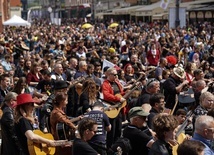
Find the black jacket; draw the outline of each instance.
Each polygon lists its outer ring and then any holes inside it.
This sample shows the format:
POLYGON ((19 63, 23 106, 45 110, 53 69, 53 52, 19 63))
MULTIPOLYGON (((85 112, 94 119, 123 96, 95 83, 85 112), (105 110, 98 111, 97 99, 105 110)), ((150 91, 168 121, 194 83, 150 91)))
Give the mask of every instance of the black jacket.
POLYGON ((150 148, 149 155, 172 155, 172 149, 170 145, 171 144, 165 143, 167 142, 160 140, 158 140, 154 142, 151 149, 150 148))
POLYGON ((3 112, 3 114, 1 120, 1 125, 2 143, 2 155, 20 155, 21 153, 21 149, 19 144, 18 139, 15 133, 14 128, 14 123, 13 110, 11 108, 4 104, 2 108, 3 112))

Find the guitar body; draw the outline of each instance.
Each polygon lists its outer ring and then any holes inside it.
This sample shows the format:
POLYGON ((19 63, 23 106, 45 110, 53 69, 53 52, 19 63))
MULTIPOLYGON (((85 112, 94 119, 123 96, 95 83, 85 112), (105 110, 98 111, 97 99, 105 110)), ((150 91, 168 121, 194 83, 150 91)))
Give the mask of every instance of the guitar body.
POLYGON ((181 133, 177 138, 177 140, 178 144, 172 147, 172 151, 173 155, 177 155, 177 151, 179 144, 180 144, 186 139, 186 135, 183 133, 181 133))
MULTIPOLYGON (((109 118, 116 118, 118 115, 121 109, 125 107, 127 104, 126 100, 125 102, 114 105, 111 106, 111 105, 108 107, 104 109, 108 109, 106 110, 104 110, 106 114, 109 118)), ((117 94, 114 96, 122 97, 122 95, 118 94, 117 94)))
MULTIPOLYGON (((28 141, 28 148, 30 155, 54 155, 55 153, 55 147, 50 147, 45 144, 37 143, 33 142, 29 140, 28 141)), ((45 135, 42 131, 38 130, 34 130, 33 132, 38 135, 42 137, 50 140, 54 140, 53 136, 49 133, 45 133, 45 135)))
MULTIPOLYGON (((126 100, 125 102, 121 103, 116 103, 118 104, 107 106, 108 107, 104 108, 104 111, 109 118, 116 118, 118 115, 121 109, 125 107, 127 104, 126 100)), ((114 95, 120 98, 122 98, 122 97, 126 99, 130 96, 133 92, 134 91, 141 86, 142 86, 142 83, 136 83, 136 86, 129 91, 128 93, 123 96, 120 94, 118 94, 114 95)))

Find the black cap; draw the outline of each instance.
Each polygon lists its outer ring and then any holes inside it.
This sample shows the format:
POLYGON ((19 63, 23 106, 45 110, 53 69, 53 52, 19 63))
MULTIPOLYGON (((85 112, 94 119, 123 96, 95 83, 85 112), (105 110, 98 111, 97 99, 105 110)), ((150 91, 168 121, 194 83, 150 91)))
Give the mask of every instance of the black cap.
POLYGON ((105 72, 111 67, 107 66, 105 68, 104 66, 103 72, 105 72))
POLYGON ((67 82, 66 82, 62 80, 58 80, 60 81, 55 81, 54 85, 54 89, 57 90, 61 89, 68 88, 68 86, 67 82))

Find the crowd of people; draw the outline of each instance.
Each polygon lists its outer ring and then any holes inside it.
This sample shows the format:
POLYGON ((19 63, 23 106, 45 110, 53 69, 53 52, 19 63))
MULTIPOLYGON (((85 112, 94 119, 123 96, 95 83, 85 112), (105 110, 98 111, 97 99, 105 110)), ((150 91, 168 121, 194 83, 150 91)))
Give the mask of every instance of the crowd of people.
POLYGON ((42 143, 50 147, 56 147, 55 154, 92 155, 122 154, 135 155, 147 154, 152 155, 184 155, 190 151, 195 155, 214 155, 214 98, 213 91, 214 63, 214 27, 213 23, 206 22, 189 25, 186 27, 173 29, 160 22, 146 23, 140 22, 136 23, 128 21, 120 22, 116 27, 109 27, 110 22, 106 21, 97 23, 89 28, 81 28, 84 23, 66 22, 59 26, 50 24, 44 21, 37 21, 29 27, 5 27, 0 35, 0 87, 1 127, 2 142, 1 153, 5 155, 28 155, 32 153, 29 147, 29 140, 37 144, 42 143), (36 134, 35 130, 41 130, 44 134, 49 133, 53 134, 53 139, 48 139, 36 134), (63 132, 59 131, 63 128, 63 132))

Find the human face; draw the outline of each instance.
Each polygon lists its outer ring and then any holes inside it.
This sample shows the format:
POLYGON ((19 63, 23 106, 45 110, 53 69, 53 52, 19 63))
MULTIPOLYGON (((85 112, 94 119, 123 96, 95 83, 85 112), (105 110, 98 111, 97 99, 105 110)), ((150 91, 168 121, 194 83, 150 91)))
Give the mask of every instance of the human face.
POLYGON ((214 101, 213 96, 209 96, 207 97, 203 100, 201 104, 203 108, 208 109, 206 110, 211 110, 214 104, 214 101))
POLYGON ((159 92, 160 90, 160 84, 157 80, 157 82, 155 82, 151 90, 151 93, 155 93, 154 94, 159 92))
POLYGON ((177 117, 179 124, 182 124, 186 119, 186 115, 183 115, 181 114, 177 116, 177 117))
POLYGON ((160 101, 157 105, 157 108, 160 113, 164 111, 165 107, 165 103, 164 99, 160 99, 160 101))
POLYGON ((138 60, 138 59, 137 55, 132 55, 131 58, 131 62, 132 62, 136 63, 138 60))
POLYGON ((63 103, 61 103, 64 108, 65 108, 68 103, 67 97, 66 99, 61 102, 63 103))
POLYGON ((113 80, 114 82, 117 77, 117 71, 115 70, 113 71, 109 74, 109 80, 113 82, 113 80))
POLYGON ((210 140, 214 140, 214 122, 212 123, 208 126, 208 127, 204 129, 205 137, 205 138, 210 140))
POLYGON ((93 129, 87 129, 86 132, 86 141, 90 140, 95 134, 96 136, 97 130, 97 125, 95 125, 91 128, 93 129))
POLYGON ((126 69, 127 73, 131 73, 133 69, 131 65, 129 65, 126 69))
POLYGON ((34 109, 34 103, 28 103, 27 105, 26 103, 26 108, 27 112, 32 113, 34 109))
POLYGON ((134 119, 136 119, 136 124, 138 128, 141 128, 146 126, 146 123, 147 117, 138 116, 134 119))
POLYGON ((166 143, 167 142, 171 141, 175 141, 176 139, 176 135, 177 129, 173 129, 175 130, 169 130, 171 131, 164 132, 165 138, 166 143))
POLYGON ((5 77, 5 79, 1 81, 1 85, 4 89, 5 88, 9 87, 10 83, 10 78, 9 77, 5 77))

